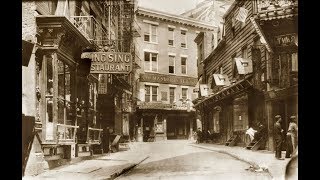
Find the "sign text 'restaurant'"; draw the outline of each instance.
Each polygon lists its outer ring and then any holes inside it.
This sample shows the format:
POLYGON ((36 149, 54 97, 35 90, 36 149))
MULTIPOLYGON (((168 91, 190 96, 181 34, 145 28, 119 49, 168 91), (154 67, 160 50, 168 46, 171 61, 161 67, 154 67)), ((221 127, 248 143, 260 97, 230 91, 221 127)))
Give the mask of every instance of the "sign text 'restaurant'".
POLYGON ((97 73, 101 74, 108 73, 122 73, 126 74, 130 72, 132 69, 132 57, 130 53, 118 52, 84 52, 86 53, 82 53, 81 58, 88 58, 92 60, 91 66, 90 73, 97 73))

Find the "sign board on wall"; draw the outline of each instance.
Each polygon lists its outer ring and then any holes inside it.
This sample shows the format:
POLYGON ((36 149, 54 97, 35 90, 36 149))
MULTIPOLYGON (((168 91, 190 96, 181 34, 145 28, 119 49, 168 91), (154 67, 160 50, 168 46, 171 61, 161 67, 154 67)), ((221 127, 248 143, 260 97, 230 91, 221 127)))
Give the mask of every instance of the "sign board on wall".
POLYGON ((116 73, 127 74, 132 71, 132 56, 130 53, 118 52, 85 52, 81 54, 81 58, 88 58, 92 60, 91 66, 90 73, 97 73, 101 74, 112 73, 110 74, 116 73))
POLYGON ((196 85, 198 81, 197 78, 180 76, 166 75, 162 74, 150 73, 140 74, 140 81, 143 82, 161 83, 164 84, 172 84, 190 86, 194 86, 196 85))
POLYGON ((291 34, 284 34, 286 35, 275 36, 274 41, 275 46, 287 46, 294 45, 298 46, 298 39, 297 34, 293 33, 291 34))

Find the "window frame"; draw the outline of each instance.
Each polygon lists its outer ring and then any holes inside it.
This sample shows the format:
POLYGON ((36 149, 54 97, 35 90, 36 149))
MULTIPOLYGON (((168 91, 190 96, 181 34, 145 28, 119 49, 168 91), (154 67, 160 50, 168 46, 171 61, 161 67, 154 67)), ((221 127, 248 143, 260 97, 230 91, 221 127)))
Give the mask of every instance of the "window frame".
POLYGON ((186 49, 188 48, 187 41, 187 30, 185 29, 181 29, 180 31, 180 35, 183 37, 181 38, 184 42, 185 43, 181 42, 180 44, 180 47, 186 49), (182 32, 185 32, 185 34, 182 34, 182 32), (183 44, 185 44, 185 47, 183 47, 183 44))
POLYGON ((144 40, 143 38, 144 42, 152 43, 157 44, 158 42, 158 25, 145 22, 149 27, 148 28, 148 32, 144 32, 144 36, 143 36, 144 38, 144 40), (149 41, 147 41, 146 42, 145 37, 147 34, 149 37, 149 41), (152 27, 155 27, 155 34, 152 33, 152 27), (152 38, 154 34, 156 38, 156 40, 154 41, 152 41, 152 38))
POLYGON ((149 72, 154 72, 158 72, 159 69, 158 64, 159 63, 158 58, 158 52, 144 51, 144 71, 149 72), (156 70, 154 71, 153 68, 152 59, 152 55, 156 55, 156 70), (145 56, 146 58, 146 53, 149 53, 149 64, 150 62, 148 69, 146 69, 146 61, 145 56))
POLYGON ((155 85, 144 84, 146 85, 144 85, 145 87, 145 93, 146 91, 145 96, 145 102, 150 102, 154 102, 158 101, 159 87, 155 85), (153 88, 156 88, 156 92, 157 90, 156 94, 153 94, 153 88), (147 100, 146 96, 149 95, 149 100, 147 101, 147 100), (153 100, 153 97, 156 96, 156 101, 153 100), (149 93, 148 95, 147 87, 149 87, 149 93))
POLYGON ((169 102, 171 103, 175 102, 175 97, 176 87, 170 87, 169 85, 169 102), (173 95, 171 94, 171 90, 173 90, 173 95))
POLYGON ((175 28, 171 26, 168 26, 168 42, 168 46, 172 47, 176 47, 174 45, 174 32, 175 28), (169 33, 172 33, 172 39, 169 38, 169 33), (171 46, 169 41, 172 40, 172 44, 171 46), (172 29, 172 32, 169 30, 172 29))
POLYGON ((241 56, 243 59, 247 59, 248 57, 248 49, 247 45, 244 45, 241 49, 241 56))
POLYGON ((180 62, 181 68, 181 74, 183 75, 187 75, 187 71, 188 73, 187 68, 187 61, 188 57, 184 56, 181 56, 180 60, 181 64, 180 62), (182 64, 183 60, 182 62, 182 59, 185 59, 185 65, 182 64), (183 73, 183 67, 185 67, 185 73, 183 73))
POLYGON ((77 120, 76 105, 76 92, 77 88, 76 81, 76 71, 75 64, 66 60, 63 58, 59 57, 57 53, 51 54, 46 54, 42 56, 41 70, 39 74, 39 86, 41 94, 45 94, 44 98, 41 98, 39 104, 39 111, 40 119, 42 123, 46 124, 47 131, 43 131, 44 142, 50 142, 58 140, 58 143, 64 143, 63 140, 71 140, 75 141, 75 134, 76 128, 74 127, 77 120), (51 120, 49 120, 48 112, 48 108, 52 108, 51 111, 51 120), (63 97, 59 97, 59 88, 63 90, 63 97), (48 62, 51 61, 51 66, 50 68, 52 72, 48 76, 49 68, 48 62), (59 71, 58 63, 61 63, 63 70, 59 71), (72 126, 72 128, 67 127, 65 130, 64 125, 72 126), (51 101, 51 106, 52 107, 48 106, 48 101, 51 101), (59 118, 59 113, 64 113, 60 116, 63 118, 59 118), (68 100, 67 95, 70 95, 68 100), (60 102, 61 107, 58 106, 60 102), (60 110, 57 108, 61 108, 60 110), (67 76, 65 75, 70 74, 67 76))
POLYGON ((188 95, 188 89, 190 88, 186 87, 181 87, 181 99, 184 99, 182 100, 187 100, 189 98, 188 95), (186 90, 186 94, 185 99, 184 98, 183 94, 184 90, 186 90))
POLYGON ((175 64, 176 64, 175 60, 175 56, 173 55, 168 55, 169 57, 169 74, 175 74, 176 73, 175 70, 175 64), (170 60, 174 60, 173 61, 173 73, 170 73, 170 68, 171 64, 170 66, 170 60), (172 59, 171 58, 172 56, 172 59))

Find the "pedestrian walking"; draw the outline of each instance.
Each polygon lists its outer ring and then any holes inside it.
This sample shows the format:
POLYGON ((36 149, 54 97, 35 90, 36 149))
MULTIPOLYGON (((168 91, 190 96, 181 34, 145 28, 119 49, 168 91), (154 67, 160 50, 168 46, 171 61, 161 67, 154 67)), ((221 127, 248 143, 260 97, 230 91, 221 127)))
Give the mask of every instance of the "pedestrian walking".
POLYGON ((289 120, 290 120, 289 123, 290 121, 289 125, 287 135, 291 136, 290 137, 289 141, 291 142, 292 150, 292 154, 294 154, 296 150, 298 141, 298 127, 296 121, 296 116, 291 116, 289 120))
POLYGON ((286 153, 285 158, 290 158, 292 154, 293 150, 292 142, 291 137, 291 133, 290 135, 289 130, 286 135, 286 153))
POLYGON ((198 144, 202 142, 201 141, 202 132, 200 128, 198 128, 197 133, 197 139, 196 143, 198 144))
POLYGON ((276 146, 276 148, 275 157, 280 160, 284 160, 282 159, 281 158, 281 154, 282 140, 282 136, 283 130, 281 126, 281 124, 282 120, 280 115, 276 115, 275 117, 276 121, 274 125, 274 138, 276 146))

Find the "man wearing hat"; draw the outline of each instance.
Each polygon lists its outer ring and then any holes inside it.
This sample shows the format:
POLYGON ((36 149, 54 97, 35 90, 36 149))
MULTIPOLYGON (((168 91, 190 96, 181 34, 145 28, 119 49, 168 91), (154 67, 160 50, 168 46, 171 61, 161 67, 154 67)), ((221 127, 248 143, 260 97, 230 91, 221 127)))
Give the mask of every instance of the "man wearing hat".
POLYGON ((291 116, 290 119, 290 121, 288 129, 287 135, 290 135, 291 137, 292 150, 293 154, 296 150, 297 144, 298 128, 297 124, 296 123, 296 116, 291 116))
POLYGON ((274 137, 276 145, 276 150, 275 157, 280 160, 284 160, 282 159, 281 158, 281 154, 282 138, 282 134, 283 130, 281 126, 281 124, 282 120, 280 115, 276 115, 275 117, 276 121, 274 125, 274 137))

